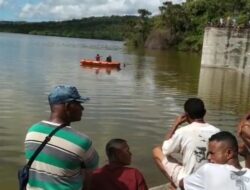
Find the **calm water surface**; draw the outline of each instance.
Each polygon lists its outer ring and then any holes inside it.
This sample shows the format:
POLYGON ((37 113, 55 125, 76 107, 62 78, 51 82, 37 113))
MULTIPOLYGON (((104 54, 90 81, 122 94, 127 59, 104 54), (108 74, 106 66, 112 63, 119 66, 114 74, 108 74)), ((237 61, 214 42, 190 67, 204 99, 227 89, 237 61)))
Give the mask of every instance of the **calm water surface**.
POLYGON ((24 163, 23 143, 26 131, 34 123, 49 117, 49 109, 47 101, 47 96, 52 87, 59 84, 71 84, 77 86, 82 95, 91 97, 91 101, 86 103, 82 121, 71 125, 89 135, 93 140, 95 146, 101 157, 101 165, 105 164, 106 160, 104 152, 105 145, 108 140, 115 137, 127 139, 133 154, 133 165, 143 172, 150 187, 164 183, 164 179, 156 168, 151 157, 151 149, 163 140, 164 135, 177 115, 183 112, 182 105, 188 97, 201 97, 205 102, 208 110, 206 118, 209 122, 221 128, 236 132, 234 127, 241 116, 250 109, 250 77, 232 70, 208 68, 200 68, 200 58, 198 54, 156 51, 132 50, 125 48, 121 42, 50 37, 34 36, 15 34, 0 33, 0 162, 0 184, 2 189, 17 189, 16 171, 18 167, 24 163), (104 57, 111 54, 114 59, 126 64, 120 71, 114 70, 92 69, 79 66, 80 58, 93 58, 98 53, 104 57))

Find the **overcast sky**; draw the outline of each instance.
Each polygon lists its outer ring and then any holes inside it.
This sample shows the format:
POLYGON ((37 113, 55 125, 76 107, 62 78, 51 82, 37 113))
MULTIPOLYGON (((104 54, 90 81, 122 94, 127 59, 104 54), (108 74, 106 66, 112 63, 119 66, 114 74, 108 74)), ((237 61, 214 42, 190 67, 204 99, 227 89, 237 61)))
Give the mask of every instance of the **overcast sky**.
MULTIPOLYGON (((0 21, 38 21, 57 21, 74 19, 78 19, 83 17, 98 16, 125 15, 136 15, 138 9, 146 9, 155 14, 159 13, 158 7, 162 5, 163 0, 0 0, 0 21)), ((175 2, 180 2, 183 0, 172 0, 175 2)))

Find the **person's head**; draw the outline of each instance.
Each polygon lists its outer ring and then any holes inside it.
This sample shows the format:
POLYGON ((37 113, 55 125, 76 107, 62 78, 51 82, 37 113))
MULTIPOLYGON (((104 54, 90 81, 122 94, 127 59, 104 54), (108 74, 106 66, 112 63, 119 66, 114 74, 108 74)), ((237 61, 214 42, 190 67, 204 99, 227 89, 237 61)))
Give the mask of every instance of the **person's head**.
POLYGON ((106 154, 110 163, 113 162, 123 165, 130 165, 131 161, 132 154, 131 153, 129 149, 129 147, 126 141, 127 140, 121 139, 111 139, 106 145, 106 154))
POLYGON ((209 138, 208 153, 208 161, 212 163, 222 164, 226 164, 231 160, 238 159, 238 144, 237 140, 235 136, 229 132, 225 131, 221 131, 213 135, 209 138))
POLYGON ((239 136, 240 136, 244 143, 249 149, 250 145, 250 113, 249 113, 245 116, 244 117, 239 124, 237 128, 238 128, 238 132, 237 130, 239 136))
POLYGON ((202 100, 198 98, 190 98, 185 102, 184 107, 184 109, 188 117, 193 120, 196 119, 203 119, 204 115, 206 114, 206 110, 204 104, 202 100))
POLYGON ((76 87, 67 85, 60 85, 55 87, 54 87, 48 96, 48 99, 51 110, 51 114, 59 119, 69 123, 75 121, 79 121, 81 120, 82 112, 84 108, 81 104, 82 103, 86 102, 90 98, 80 96, 80 95, 76 87))

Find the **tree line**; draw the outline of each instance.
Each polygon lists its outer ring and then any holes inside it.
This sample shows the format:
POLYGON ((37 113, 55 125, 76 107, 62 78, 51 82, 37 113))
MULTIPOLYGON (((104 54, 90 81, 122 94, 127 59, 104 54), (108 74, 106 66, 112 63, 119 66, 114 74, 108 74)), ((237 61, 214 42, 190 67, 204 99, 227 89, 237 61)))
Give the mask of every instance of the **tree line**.
POLYGON ((140 20, 135 24, 130 25, 132 33, 128 34, 130 43, 135 46, 140 45, 145 47, 150 43, 149 39, 156 40, 158 35, 159 40, 162 44, 158 47, 175 48, 179 50, 196 51, 200 51, 202 47, 204 28, 207 26, 212 26, 216 27, 221 26, 234 27, 238 29, 249 28, 250 24, 250 0, 222 0, 224 1, 216 0, 186 0, 186 2, 181 4, 174 4, 170 1, 165 1, 159 8, 160 14, 156 16, 150 17, 151 13, 146 10, 137 10, 140 15, 140 20), (223 25, 220 23, 223 21, 223 25), (135 25, 135 27, 131 26, 135 25))
POLYGON ((3 32, 18 33, 38 35, 58 36, 67 37, 97 39, 118 40, 123 41, 125 36, 124 32, 126 31, 127 25, 131 20, 135 20, 138 18, 135 16, 111 16, 109 17, 93 17, 56 22, 14 22, 4 21, 0 22, 0 31, 3 32))

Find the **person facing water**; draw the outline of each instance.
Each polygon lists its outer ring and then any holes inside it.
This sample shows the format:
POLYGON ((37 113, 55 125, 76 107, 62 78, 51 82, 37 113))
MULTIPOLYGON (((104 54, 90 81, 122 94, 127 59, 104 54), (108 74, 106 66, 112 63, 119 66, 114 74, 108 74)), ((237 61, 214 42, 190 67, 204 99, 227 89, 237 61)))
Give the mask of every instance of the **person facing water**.
POLYGON ((99 157, 90 138, 83 133, 78 132, 70 126, 71 122, 80 121, 84 107, 80 104, 85 102, 89 99, 80 95, 76 87, 67 85, 60 85, 53 88, 48 97, 51 112, 48 120, 41 121, 33 125, 28 131, 25 140, 25 151, 26 159, 29 160, 35 151, 44 140, 49 133, 62 124, 67 125, 55 133, 55 134, 38 155, 32 164, 29 173, 29 179, 27 187, 27 190, 43 189, 44 190, 70 190, 81 189, 84 187, 85 177, 89 171, 95 169, 98 165, 99 157))
POLYGON ((96 58, 96 61, 100 61, 100 57, 101 57, 98 53, 95 58, 96 58))
POLYGON ((110 54, 106 59, 107 62, 112 62, 112 58, 110 54))
POLYGON ((206 162, 207 146, 209 137, 215 133, 219 132, 219 129, 205 122, 204 118, 206 111, 204 104, 202 100, 198 98, 190 98, 185 102, 184 107, 185 113, 177 117, 172 128, 170 130, 166 135, 166 139, 163 141, 162 146, 158 146, 153 149, 153 157, 157 166, 160 170, 167 178, 172 184, 174 188, 178 187, 180 180, 185 177, 189 175, 196 170, 203 164, 206 162), (173 156, 174 152, 180 154, 180 162, 174 159, 173 156), (179 128, 185 122, 189 123, 186 126, 179 128))
POLYGON ((108 164, 98 169, 93 172, 90 178, 90 190, 148 190, 146 183, 143 176, 140 171, 134 168, 126 167, 131 164, 131 159, 132 155, 127 144, 126 140, 122 139, 111 139, 106 145, 106 154, 108 158, 108 164))
POLYGON ((182 190, 243 190, 250 190, 250 169, 246 168, 242 168, 239 162, 238 155, 238 144, 237 140, 235 136, 229 132, 225 131, 222 131, 211 136, 209 140, 208 151, 208 159, 209 163, 207 163, 202 166, 194 173, 180 181, 180 186, 182 190))

